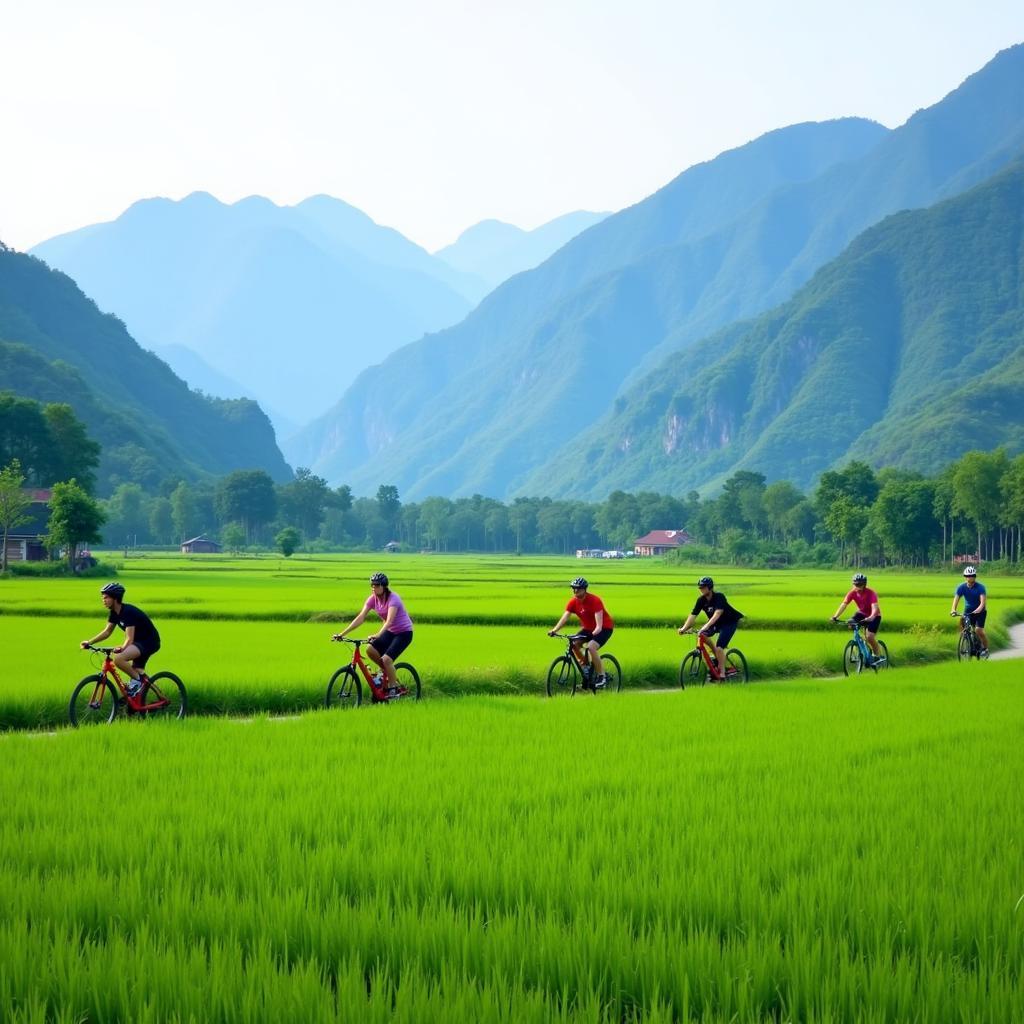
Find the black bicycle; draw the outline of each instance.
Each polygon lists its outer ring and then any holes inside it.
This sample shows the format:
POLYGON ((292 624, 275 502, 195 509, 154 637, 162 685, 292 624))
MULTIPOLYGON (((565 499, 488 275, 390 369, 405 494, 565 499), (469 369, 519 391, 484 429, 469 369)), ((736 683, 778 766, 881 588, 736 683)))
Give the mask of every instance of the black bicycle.
POLYGON ((961 619, 961 631, 958 642, 957 655, 959 661, 974 659, 980 660, 983 655, 983 649, 980 639, 977 635, 973 619, 970 614, 965 613, 958 615, 961 619))
MULTIPOLYGON (((571 634, 554 633, 554 637, 568 641, 565 654, 555 659, 548 671, 546 690, 549 697, 575 695, 577 688, 589 689, 596 694, 594 671, 588 645, 579 642, 589 640, 591 635, 584 633, 571 634)), ((622 676, 620 664, 614 656, 602 651, 600 656, 605 669, 606 683, 598 688, 613 691, 621 690, 622 676)))

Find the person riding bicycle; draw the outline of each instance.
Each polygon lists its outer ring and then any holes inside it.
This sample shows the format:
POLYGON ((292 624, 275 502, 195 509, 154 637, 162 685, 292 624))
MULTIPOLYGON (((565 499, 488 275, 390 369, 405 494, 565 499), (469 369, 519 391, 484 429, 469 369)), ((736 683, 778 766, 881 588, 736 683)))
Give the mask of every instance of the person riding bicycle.
POLYGON ((85 649, 108 638, 116 626, 125 632, 125 644, 113 649, 115 665, 129 677, 128 694, 134 697, 148 678, 144 670, 149 658, 159 650, 161 645, 159 633, 149 617, 138 607, 123 602, 126 587, 117 582, 112 582, 103 586, 100 592, 104 606, 110 611, 106 627, 91 640, 81 641, 80 646, 85 649))
POLYGON ((370 577, 371 591, 362 609, 345 629, 333 636, 333 640, 340 640, 364 622, 370 612, 375 613, 383 622, 382 629, 368 638, 367 653, 372 661, 381 669, 389 695, 394 696, 398 691, 394 662, 408 648, 413 638, 413 623, 399 595, 389 589, 389 577, 380 571, 370 577))
POLYGON ((713 579, 707 575, 698 580, 697 584, 700 594, 692 611, 677 632, 681 635, 690 632, 692 624, 698 615, 704 611, 709 621, 698 631, 705 636, 717 636, 714 650, 718 665, 725 669, 726 674, 732 674, 736 670, 726 668, 725 653, 744 615, 731 605, 724 594, 715 592, 713 579))
POLYGON ((864 631, 864 637, 874 656, 873 665, 884 658, 876 638, 882 619, 878 595, 874 590, 867 587, 867 577, 861 573, 857 573, 852 577, 853 589, 848 592, 830 621, 836 622, 850 603, 856 604, 858 610, 852 617, 853 621, 860 623, 864 631))
POLYGON ((970 616, 970 620, 982 645, 981 658, 989 658, 989 645, 985 628, 987 613, 987 594, 985 586, 977 580, 977 569, 973 566, 967 566, 963 573, 964 581, 956 588, 950 615, 958 616, 958 604, 962 597, 964 601, 964 613, 970 616))
POLYGON ((556 635, 572 615, 579 619, 582 628, 580 639, 573 644, 578 653, 585 641, 590 655, 593 671, 592 683, 584 680, 583 688, 596 690, 604 688, 608 682, 599 650, 609 641, 614 629, 614 622, 600 597, 588 592, 589 582, 583 577, 577 577, 569 583, 574 596, 569 600, 561 617, 552 629, 547 632, 550 637, 556 635))

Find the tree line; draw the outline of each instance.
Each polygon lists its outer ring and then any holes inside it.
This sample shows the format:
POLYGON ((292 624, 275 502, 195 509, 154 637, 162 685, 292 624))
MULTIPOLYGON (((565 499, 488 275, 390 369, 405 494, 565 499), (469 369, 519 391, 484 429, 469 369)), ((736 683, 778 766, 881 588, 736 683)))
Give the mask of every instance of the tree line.
POLYGON ((262 470, 238 470, 218 479, 167 478, 151 491, 139 483, 122 483, 106 499, 92 497, 100 450, 66 404, 43 404, 2 392, 0 408, 0 526, 6 536, 15 515, 25 515, 12 495, 24 486, 56 486, 48 541, 62 550, 80 543, 102 543, 108 547, 171 546, 201 534, 233 551, 275 548, 284 551, 378 550, 393 540, 406 550, 501 552, 568 554, 589 547, 631 551, 635 540, 653 529, 685 529, 693 541, 674 555, 681 560, 726 562, 741 565, 929 565, 959 556, 1020 563, 1024 509, 1024 455, 1011 456, 1003 449, 968 452, 933 477, 897 468, 876 470, 859 460, 823 474, 808 494, 786 479, 769 483, 764 474, 746 470, 733 473, 714 496, 614 492, 603 502, 519 497, 507 503, 477 494, 467 498, 429 497, 419 502, 403 502, 395 485, 381 485, 374 497, 355 497, 347 484, 334 488, 304 467, 286 484, 277 484, 262 470))

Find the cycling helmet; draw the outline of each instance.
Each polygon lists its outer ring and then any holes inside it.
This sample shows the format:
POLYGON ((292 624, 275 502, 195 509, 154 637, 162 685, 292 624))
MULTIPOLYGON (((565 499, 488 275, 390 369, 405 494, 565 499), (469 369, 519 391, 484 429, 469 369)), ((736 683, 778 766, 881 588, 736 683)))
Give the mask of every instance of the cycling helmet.
POLYGON ((388 586, 389 582, 388 576, 381 572, 376 572, 370 578, 370 585, 382 585, 386 587, 388 586))
POLYGON ((963 576, 966 577, 976 577, 977 573, 975 566, 968 566, 964 569, 963 576))
POLYGON ((117 582, 112 582, 105 585, 101 588, 101 595, 109 595, 118 600, 122 598, 125 592, 125 587, 117 582))
POLYGON ((852 578, 852 583, 855 585, 859 585, 863 584, 866 585, 867 579, 866 575, 860 573, 856 573, 852 578))
POLYGON ((712 578, 708 576, 703 576, 698 580, 697 584, 698 588, 708 587, 713 589, 714 585, 714 582, 712 578))
POLYGON ((573 589, 581 588, 586 589, 589 585, 585 577, 580 576, 575 578, 571 581, 570 586, 573 589))

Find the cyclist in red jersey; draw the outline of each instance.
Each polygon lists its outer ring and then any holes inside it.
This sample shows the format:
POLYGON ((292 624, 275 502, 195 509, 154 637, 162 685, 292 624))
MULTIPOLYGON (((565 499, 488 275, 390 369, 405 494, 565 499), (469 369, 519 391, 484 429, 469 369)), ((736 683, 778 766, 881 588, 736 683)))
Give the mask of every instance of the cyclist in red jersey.
POLYGON ((599 649, 606 644, 614 629, 614 623, 603 602, 597 595, 588 593, 588 581, 582 577, 576 577, 570 585, 574 595, 567 604, 564 612, 554 627, 548 632, 549 636, 555 636, 573 614, 579 619, 584 636, 575 645, 578 651, 585 640, 589 651, 595 675, 593 684, 583 683, 584 688, 600 689, 605 687, 607 681, 602 660, 599 654, 599 649))

